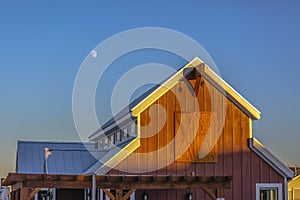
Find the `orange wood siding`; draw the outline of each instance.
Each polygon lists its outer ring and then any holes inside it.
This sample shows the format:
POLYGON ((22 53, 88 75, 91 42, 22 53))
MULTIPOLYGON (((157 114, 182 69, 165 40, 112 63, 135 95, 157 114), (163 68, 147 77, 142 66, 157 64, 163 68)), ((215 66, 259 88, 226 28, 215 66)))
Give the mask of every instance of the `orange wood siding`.
MULTIPOLYGON (((111 170, 109 174, 128 174, 126 170, 137 168, 137 172, 140 170, 152 169, 161 164, 166 167, 145 174, 166 175, 191 175, 193 172, 195 175, 216 176, 233 176, 233 182, 232 189, 225 190, 225 199, 244 200, 255 200, 256 183, 283 183, 283 178, 253 152, 247 147, 247 140, 250 136, 250 122, 249 117, 238 108, 235 104, 230 101, 218 90, 203 79, 200 80, 202 86, 199 87, 197 98, 199 105, 198 107, 197 102, 190 98, 188 94, 189 90, 186 83, 182 82, 170 90, 140 114, 140 118, 141 126, 146 128, 141 128, 141 132, 140 147, 133 154, 122 161, 116 168, 125 171, 111 170), (216 143, 217 158, 217 162, 173 162, 165 166, 169 160, 174 160, 175 152, 174 144, 169 145, 173 139, 176 131, 175 116, 175 112, 197 112, 210 113, 215 112, 214 122, 217 127, 222 125, 221 134, 216 143), (224 123, 222 124, 219 119, 223 117, 226 114, 224 123), (167 123, 162 122, 164 111, 167 123), (225 101, 226 107, 220 103, 222 99, 225 101), (215 107, 214 111, 211 109, 213 104, 215 107), (146 152, 145 156, 138 155, 146 152), (180 86, 182 90, 179 94, 180 86)), ((164 191, 152 190, 147 192, 150 199, 184 199, 187 191, 178 189, 175 193, 173 190, 164 191)), ((200 189, 196 190, 192 190, 193 195, 193 199, 202 199, 206 200, 211 199, 200 189)), ((136 199, 141 199, 142 195, 144 191, 136 191, 136 199)), ((200 141, 195 140, 197 145, 193 145, 189 148, 196 148, 200 149, 200 141)), ((196 80, 191 80, 191 86, 195 86, 196 80)))

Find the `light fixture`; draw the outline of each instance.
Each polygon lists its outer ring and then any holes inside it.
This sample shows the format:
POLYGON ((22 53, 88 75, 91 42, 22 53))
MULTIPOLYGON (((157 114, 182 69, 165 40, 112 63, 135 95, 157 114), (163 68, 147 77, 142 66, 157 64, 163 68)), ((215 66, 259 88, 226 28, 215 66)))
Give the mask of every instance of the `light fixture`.
POLYGON ((187 193, 187 198, 188 200, 192 200, 193 199, 193 195, 190 191, 188 192, 187 193))
POLYGON ((148 200, 148 194, 145 192, 144 191, 143 198, 144 200, 148 200))
POLYGON ((178 92, 181 93, 183 89, 182 90, 181 82, 179 82, 178 92))

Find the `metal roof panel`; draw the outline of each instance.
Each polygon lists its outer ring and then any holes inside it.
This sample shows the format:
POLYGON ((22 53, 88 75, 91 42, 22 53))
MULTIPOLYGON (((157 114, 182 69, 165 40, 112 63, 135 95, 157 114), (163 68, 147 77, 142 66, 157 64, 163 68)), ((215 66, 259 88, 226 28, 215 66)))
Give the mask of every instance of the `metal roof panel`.
MULTIPOLYGON (((18 141, 17 154, 17 159, 16 173, 25 173, 38 174, 43 173, 43 166, 45 150, 46 147, 50 149, 52 153, 47 160, 47 170, 49 174, 82 174, 85 170, 93 165, 98 162, 96 158, 87 150, 87 148, 91 150, 95 147, 93 142, 86 143, 78 142, 42 142, 22 141, 18 141)), ((108 152, 104 151, 97 151, 98 156, 103 156, 108 152)))

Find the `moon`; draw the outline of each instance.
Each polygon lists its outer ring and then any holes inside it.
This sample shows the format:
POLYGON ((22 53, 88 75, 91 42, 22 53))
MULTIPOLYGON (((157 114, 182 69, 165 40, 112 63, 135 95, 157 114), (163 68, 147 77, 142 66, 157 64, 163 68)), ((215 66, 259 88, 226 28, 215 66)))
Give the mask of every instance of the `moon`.
POLYGON ((94 58, 98 57, 97 56, 97 52, 94 50, 91 51, 91 56, 94 58))

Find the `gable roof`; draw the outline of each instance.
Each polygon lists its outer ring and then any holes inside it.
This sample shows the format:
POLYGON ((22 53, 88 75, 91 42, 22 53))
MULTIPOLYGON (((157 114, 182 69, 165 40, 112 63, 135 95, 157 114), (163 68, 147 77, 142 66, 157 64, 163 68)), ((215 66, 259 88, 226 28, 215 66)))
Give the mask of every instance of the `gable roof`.
POLYGON ((106 132, 115 126, 116 122, 124 121, 130 118, 135 117, 149 106, 158 99, 190 72, 197 67, 202 76, 212 84, 223 93, 228 98, 243 111, 253 120, 257 120, 260 119, 260 112, 227 83, 201 60, 196 56, 192 61, 188 63, 184 66, 180 68, 177 72, 166 79, 159 84, 156 85, 149 90, 144 93, 133 101, 126 107, 122 110, 115 116, 109 120, 101 127, 89 136, 90 141, 94 139, 96 135, 101 132, 104 133, 106 132))
MULTIPOLYGON (((133 101, 129 106, 125 108, 113 118, 106 123, 98 130, 89 137, 90 140, 94 139, 101 132, 105 134, 106 131, 108 131, 115 126, 116 122, 125 121, 126 119, 136 117, 143 111, 175 85, 189 74, 196 70, 207 80, 223 93, 228 98, 243 111, 252 119, 255 120, 260 119, 260 112, 228 84, 218 75, 214 72, 200 59, 197 57, 190 62, 181 68, 174 74, 162 82, 162 84, 158 84, 133 101)), ((111 168, 115 166, 128 156, 132 152, 137 149, 140 145, 139 138, 136 138, 131 142, 123 149, 117 152, 113 155, 111 155, 111 159, 94 172, 98 174, 106 174, 111 168)))
POLYGON ((300 175, 296 176, 288 183, 288 189, 291 190, 292 190, 292 188, 298 189, 299 187, 300 189, 300 175))
MULTIPOLYGON (((16 173, 37 174, 43 174, 43 166, 45 151, 46 146, 52 153, 47 160, 47 170, 48 174, 81 174, 88 168, 99 161, 86 149, 93 150, 94 148, 94 143, 90 142, 86 143, 78 142, 44 142, 22 141, 18 141, 17 152, 16 173)), ((104 156, 108 151, 97 151, 98 154, 104 156)))
POLYGON ((183 77, 187 76, 187 74, 192 72, 195 68, 200 74, 203 77, 212 84, 218 89, 222 92, 235 104, 251 118, 251 119, 256 120, 260 119, 260 115, 261 113, 235 90, 218 75, 212 70, 200 59, 196 57, 189 63, 183 67, 176 73, 153 91, 150 94, 131 109, 133 116, 136 116, 144 110, 158 99, 163 95, 171 88, 180 81, 183 77))

